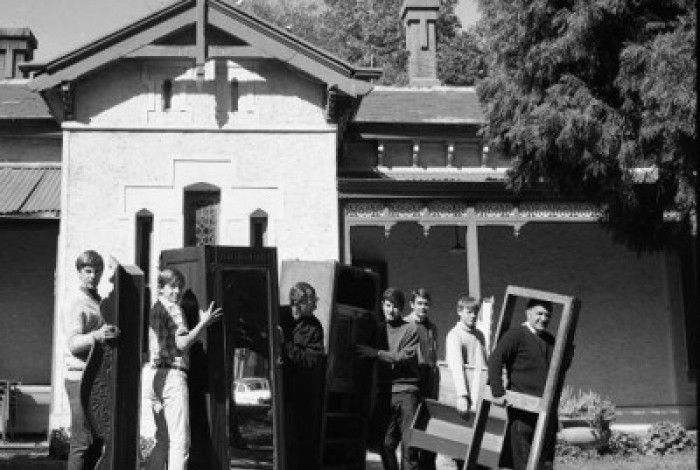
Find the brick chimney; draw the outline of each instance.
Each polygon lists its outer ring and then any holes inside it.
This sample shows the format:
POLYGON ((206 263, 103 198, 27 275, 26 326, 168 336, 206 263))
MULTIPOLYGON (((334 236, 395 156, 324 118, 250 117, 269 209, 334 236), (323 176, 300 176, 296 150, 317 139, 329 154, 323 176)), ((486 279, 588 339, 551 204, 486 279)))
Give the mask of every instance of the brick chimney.
POLYGON ((19 67, 20 64, 28 62, 32 60, 34 51, 37 46, 37 40, 29 28, 0 28, 0 79, 21 78, 22 76, 19 67))
POLYGON ((440 4, 439 0, 404 0, 401 9, 401 17, 406 33, 406 46, 409 53, 408 67, 409 85, 414 86, 439 86, 440 82, 437 78, 436 47, 436 24, 438 11, 440 4))

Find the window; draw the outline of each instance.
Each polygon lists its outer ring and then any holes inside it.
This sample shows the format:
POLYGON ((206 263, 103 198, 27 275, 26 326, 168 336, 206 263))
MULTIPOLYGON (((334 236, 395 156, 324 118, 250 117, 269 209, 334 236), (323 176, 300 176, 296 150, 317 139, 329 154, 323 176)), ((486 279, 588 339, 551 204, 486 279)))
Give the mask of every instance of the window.
POLYGON ((239 109, 239 99, 240 95, 239 88, 239 84, 238 80, 234 78, 230 82, 230 112, 237 112, 239 109))
POLYGON ((153 229, 153 214, 149 211, 145 209, 141 209, 136 215, 135 260, 135 264, 144 272, 144 282, 147 287, 149 285, 150 263, 151 241, 151 237, 153 229))
POLYGON ((266 212, 260 209, 256 209, 250 216, 250 245, 255 248, 260 248, 264 246, 265 236, 267 229, 268 216, 266 212))
POLYGON ((162 110, 167 111, 171 109, 172 103, 172 80, 168 79, 163 81, 162 86, 162 110))
POLYGON ((184 200, 184 246, 195 246, 211 244, 216 244, 217 240, 219 208, 220 202, 220 191, 218 187, 205 183, 199 183, 185 187, 184 200))

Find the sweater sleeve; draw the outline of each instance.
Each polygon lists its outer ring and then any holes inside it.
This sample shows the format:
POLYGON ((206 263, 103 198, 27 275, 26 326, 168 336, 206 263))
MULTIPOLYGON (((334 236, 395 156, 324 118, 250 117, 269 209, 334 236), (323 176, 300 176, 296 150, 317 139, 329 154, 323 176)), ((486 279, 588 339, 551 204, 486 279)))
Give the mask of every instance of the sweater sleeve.
POLYGON ((419 337, 416 328, 406 329, 405 336, 401 339, 399 347, 397 351, 381 350, 378 351, 378 358, 379 360, 393 364, 397 364, 411 360, 416 356, 420 346, 419 337))
POLYGON ((464 367, 459 334, 453 330, 451 330, 446 337, 446 358, 448 366, 452 376, 455 389, 457 396, 464 396, 469 394, 469 390, 464 371, 464 367))
POLYGON ((517 348, 517 336, 516 331, 510 330, 504 334, 489 358, 488 363, 488 378, 493 396, 497 398, 503 396, 505 392, 503 381, 503 376, 502 372, 504 365, 511 363, 517 348))

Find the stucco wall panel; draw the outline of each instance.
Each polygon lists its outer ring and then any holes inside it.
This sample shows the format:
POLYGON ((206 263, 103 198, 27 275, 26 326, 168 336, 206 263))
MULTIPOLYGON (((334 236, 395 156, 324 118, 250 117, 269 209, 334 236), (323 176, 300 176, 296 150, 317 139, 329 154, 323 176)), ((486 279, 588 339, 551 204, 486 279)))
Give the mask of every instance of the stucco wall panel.
POLYGON ((177 60, 163 61, 124 59, 79 81, 76 89, 76 120, 81 123, 104 126, 165 127, 193 126, 230 129, 240 126, 321 124, 325 123, 322 102, 323 91, 322 84, 277 61, 264 59, 226 60, 218 67, 213 59, 205 64, 204 82, 197 84, 196 70, 190 61, 177 60), (163 109, 162 90, 163 80, 172 80, 171 106, 169 110, 163 109), (238 100, 232 99, 231 80, 238 81, 238 100))

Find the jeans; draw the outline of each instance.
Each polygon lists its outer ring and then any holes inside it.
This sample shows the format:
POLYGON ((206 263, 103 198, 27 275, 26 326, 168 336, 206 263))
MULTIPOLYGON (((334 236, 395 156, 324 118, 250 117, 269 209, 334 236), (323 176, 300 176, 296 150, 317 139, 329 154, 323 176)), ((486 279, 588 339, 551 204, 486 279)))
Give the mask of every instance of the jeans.
POLYGON ((71 410, 70 447, 66 468, 68 470, 92 470, 101 456, 103 444, 101 440, 93 438, 91 431, 80 400, 80 381, 66 379, 64 383, 69 400, 70 410, 71 410))
POLYGON ((156 427, 155 440, 155 445, 147 463, 147 470, 185 470, 189 459, 190 437, 190 423, 188 397, 187 374, 180 370, 165 368, 153 369, 152 374, 146 374, 149 381, 153 415, 156 427))
POLYGON ((380 453, 383 465, 385 470, 398 470, 399 468, 395 452, 400 442, 402 446, 402 463, 401 468, 404 470, 418 470, 419 466, 417 449, 407 446, 404 437, 406 436, 420 401, 418 391, 412 392, 402 392, 392 393, 383 445, 381 446, 380 453))
MULTIPOLYGON (((523 470, 526 468, 528 459, 530 452, 538 415, 520 410, 512 408, 508 410, 510 426, 510 440, 513 470, 523 470)), ((545 431, 543 447, 538 468, 544 465, 550 465, 553 460, 556 440, 557 422, 555 413, 554 418, 550 420, 545 431)))

